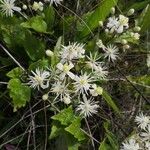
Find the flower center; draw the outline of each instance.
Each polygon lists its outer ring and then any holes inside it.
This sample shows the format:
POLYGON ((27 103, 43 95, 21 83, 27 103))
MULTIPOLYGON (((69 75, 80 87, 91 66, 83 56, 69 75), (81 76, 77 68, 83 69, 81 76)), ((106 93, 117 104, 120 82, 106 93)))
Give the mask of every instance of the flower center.
POLYGON ((81 85, 83 85, 87 84, 87 80, 83 79, 81 79, 80 82, 81 85))
POLYGON ((66 64, 64 64, 63 69, 64 72, 68 72, 70 69, 68 65, 66 64))
POLYGON ((41 77, 36 75, 35 78, 35 80, 39 83, 41 83, 43 80, 41 77))

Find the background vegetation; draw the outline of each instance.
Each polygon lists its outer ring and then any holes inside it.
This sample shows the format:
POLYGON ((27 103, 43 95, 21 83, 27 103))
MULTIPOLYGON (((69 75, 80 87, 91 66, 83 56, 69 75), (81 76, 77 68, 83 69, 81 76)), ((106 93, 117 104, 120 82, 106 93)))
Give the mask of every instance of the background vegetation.
MULTIPOLYGON (((37 14, 33 11, 22 10, 31 17, 26 19, 18 14, 12 17, 7 18, 0 15, 0 101, 0 149, 15 150, 33 149, 42 150, 46 149, 49 150, 77 150, 78 148, 82 150, 93 150, 93 145, 90 141, 94 141, 95 149, 104 150, 117 150, 123 140, 131 134, 134 130, 134 117, 141 111, 148 113, 150 112, 150 82, 149 69, 147 65, 147 57, 150 52, 150 35, 149 31, 150 27, 150 0, 75 0, 64 0, 63 4, 56 7, 46 6, 43 12, 37 14), (62 38, 61 44, 67 45, 70 41, 85 43, 87 51, 92 50, 96 52, 96 42, 99 37, 105 39, 104 33, 99 27, 99 20, 104 21, 109 14, 112 7, 116 7, 116 13, 126 13, 129 9, 134 8, 136 13, 133 16, 133 23, 135 18, 140 20, 141 32, 140 30, 141 37, 140 44, 132 47, 114 64, 110 64, 110 76, 112 80, 102 84, 109 94, 105 96, 104 101, 100 97, 100 110, 97 116, 87 119, 93 138, 85 134, 82 140, 82 135, 76 136, 74 132, 77 132, 80 128, 80 126, 73 129, 75 123, 69 128, 67 133, 65 130, 68 126, 68 123, 61 124, 64 120, 59 116, 51 117, 55 115, 53 109, 48 102, 42 100, 42 92, 35 91, 30 93, 28 88, 18 83, 10 83, 9 79, 20 78, 25 81, 29 72, 38 66, 45 67, 54 62, 49 60, 45 54, 45 49, 55 50, 60 46, 59 41, 62 38), (20 73, 21 70, 10 71, 18 66, 4 49, 8 50, 11 55, 25 68, 26 72, 20 73), (15 89, 11 87, 16 86, 15 89), (31 95, 31 98, 27 99, 31 95), (59 127, 61 129, 55 129, 59 127)), ((72 108, 62 105, 60 108, 66 108, 69 112, 64 112, 66 116, 71 114, 72 108)), ((84 120, 81 120, 81 128, 88 132, 88 128, 84 120)), ((18 1, 21 8, 23 3, 28 5, 28 1, 18 1)), ((71 123, 71 117, 68 122, 71 123)))

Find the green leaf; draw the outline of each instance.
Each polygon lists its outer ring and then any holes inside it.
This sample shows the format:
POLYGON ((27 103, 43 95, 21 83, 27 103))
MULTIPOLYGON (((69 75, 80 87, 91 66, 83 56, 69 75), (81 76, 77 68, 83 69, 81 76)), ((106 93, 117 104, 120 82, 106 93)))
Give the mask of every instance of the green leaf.
POLYGON ((23 70, 20 68, 18 67, 11 70, 11 71, 7 73, 7 76, 10 78, 20 78, 21 74, 22 76, 23 70))
POLYGON ((108 122, 104 122, 104 127, 106 132, 106 136, 113 150, 118 150, 119 148, 119 146, 118 141, 115 135, 110 131, 109 131, 108 127, 109 128, 110 123, 108 122))
POLYGON ((146 8, 140 17, 139 21, 140 19, 140 24, 139 24, 141 27, 141 32, 143 32, 149 29, 150 27, 150 20, 149 22, 150 14, 150 4, 149 6, 148 4, 146 8))
POLYGON ((53 28, 54 24, 55 16, 55 12, 53 7, 49 5, 46 9, 44 9, 45 18, 44 19, 47 24, 47 29, 50 30, 53 28))
POLYGON ((56 137, 61 134, 62 130, 63 130, 60 124, 60 123, 54 121, 52 126, 51 131, 49 138, 50 139, 52 139, 56 137))
POLYGON ((18 79, 11 79, 8 84, 8 89, 10 90, 9 94, 12 99, 13 99, 14 109, 15 111, 17 108, 24 107, 26 105, 26 101, 27 103, 30 99, 31 94, 31 90, 28 86, 22 85, 21 81, 18 79))
POLYGON ((92 31, 99 26, 99 21, 104 21, 107 16, 109 15, 111 8, 115 6, 117 4, 118 0, 105 0, 101 2, 96 10, 91 14, 87 20, 86 25, 85 24, 82 30, 83 31, 80 31, 78 36, 80 39, 88 35, 92 31))
POLYGON ((77 139, 78 139, 78 141, 86 140, 85 139, 85 133, 84 135, 83 130, 82 132, 80 128, 81 124, 81 120, 79 117, 75 119, 74 120, 71 125, 64 129, 66 130, 66 131, 70 133, 77 139))
POLYGON ((27 21, 22 23, 21 22, 21 26, 25 28, 29 28, 33 29, 38 32, 46 33, 47 28, 47 24, 46 23, 41 16, 36 16, 34 17, 33 17, 27 21))
POLYGON ((39 69, 47 69, 49 64, 47 59, 40 59, 42 60, 38 60, 38 61, 33 63, 29 66, 29 70, 36 70, 38 66, 39 69))
POLYGON ((25 45, 23 45, 26 51, 26 52, 30 58, 31 60, 35 61, 39 59, 44 57, 45 55, 45 44, 43 42, 36 38, 30 33, 26 33, 26 35, 24 43, 23 44, 25 45))
POLYGON ((59 121, 62 125, 66 125, 70 124, 75 117, 74 116, 73 110, 71 106, 67 108, 62 110, 62 111, 55 115, 51 117, 54 121, 55 120, 59 121))
POLYGON ((58 55, 60 51, 62 43, 62 37, 60 36, 57 41, 56 46, 54 48, 54 54, 51 58, 51 66, 55 66, 59 61, 58 55))
POLYGON ((101 143, 99 147, 99 150, 112 150, 112 147, 106 143, 106 137, 101 143))
POLYGON ((104 89, 102 95, 102 96, 110 107, 117 113, 120 114, 120 110, 119 109, 115 103, 110 96, 104 89))
POLYGON ((75 137, 70 134, 67 134, 67 138, 68 150, 78 150, 78 149, 81 144, 76 140, 78 139, 73 138, 75 137))
POLYGON ((129 6, 129 8, 128 6, 126 10, 135 9, 136 11, 141 10, 146 7, 146 5, 150 3, 150 0, 144 0, 146 1, 137 2, 133 3, 134 4, 129 6))

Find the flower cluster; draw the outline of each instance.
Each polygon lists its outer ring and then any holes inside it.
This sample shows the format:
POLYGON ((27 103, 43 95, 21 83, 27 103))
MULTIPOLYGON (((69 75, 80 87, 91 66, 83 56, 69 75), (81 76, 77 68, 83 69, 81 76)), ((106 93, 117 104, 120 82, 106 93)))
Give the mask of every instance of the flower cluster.
POLYGON ((140 113, 137 117, 136 115, 135 122, 137 123, 139 131, 138 129, 137 133, 124 142, 122 143, 121 150, 150 150, 150 116, 144 115, 142 114, 144 113, 140 113))
MULTIPOLYGON (((99 103, 94 101, 94 97, 97 96, 102 95, 103 89, 103 88, 96 84, 96 81, 101 79, 102 80, 106 79, 108 72, 105 66, 104 67, 104 62, 99 61, 100 58, 95 53, 94 57, 90 52, 90 56, 86 55, 85 53, 84 44, 76 43, 71 43, 67 46, 62 45, 62 47, 59 53, 60 54, 54 54, 52 51, 48 50, 46 51, 46 55, 52 57, 55 55, 57 56, 55 57, 59 57, 59 61, 54 67, 53 72, 52 69, 42 70, 36 69, 34 73, 34 71, 32 71, 32 75, 29 76, 29 83, 32 88, 37 88, 38 90, 43 89, 48 89, 48 94, 54 95, 55 97, 52 101, 56 102, 60 101, 66 103, 64 104, 69 104, 71 103, 77 105, 77 112, 79 112, 81 116, 86 117, 90 116, 97 113, 97 110, 99 106, 98 104, 99 103)), ((47 95, 42 98, 48 98, 47 95)))
POLYGON ((115 14, 115 8, 112 8, 112 16, 107 19, 106 21, 106 25, 101 21, 99 21, 100 27, 105 30, 105 32, 107 37, 112 39, 114 44, 104 45, 102 40, 100 38, 97 42, 97 46, 103 50, 104 54, 103 54, 105 59, 106 57, 110 63, 111 60, 112 62, 116 61, 119 57, 119 50, 122 49, 125 51, 131 47, 129 46, 133 43, 138 43, 140 36, 140 34, 138 33, 141 29, 140 27, 135 25, 133 28, 133 24, 131 25, 130 26, 130 21, 128 16, 133 15, 134 13, 134 9, 130 9, 127 13, 128 14, 124 15, 120 14, 120 15, 116 17, 115 14))
MULTIPOLYGON (((10 16, 11 17, 13 16, 15 11, 17 12, 21 12, 21 8, 17 6, 15 6, 15 1, 17 0, 0 0, 0 7, 2 14, 6 16, 6 17, 10 16)), ((39 1, 39 2, 34 1, 32 6, 31 8, 35 11, 43 11, 44 6, 43 2, 39 1)), ((51 4, 49 5, 55 4, 56 6, 62 2, 64 0, 45 0, 45 2, 49 2, 51 4)), ((31 7, 26 5, 27 4, 23 4, 22 9, 26 10, 28 7, 31 7)))

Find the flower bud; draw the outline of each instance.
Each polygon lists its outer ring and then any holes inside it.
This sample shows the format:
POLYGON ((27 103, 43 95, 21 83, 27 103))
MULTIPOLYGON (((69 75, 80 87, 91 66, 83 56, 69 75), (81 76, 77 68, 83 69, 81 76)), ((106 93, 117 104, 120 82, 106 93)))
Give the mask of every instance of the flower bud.
POLYGON ((42 100, 46 101, 48 98, 48 94, 44 94, 42 97, 42 100))
POLYGON ((123 45, 127 44, 127 40, 123 39, 122 38, 121 42, 123 45))
POLYGON ((103 21, 99 21, 99 26, 102 27, 103 27, 103 21))
POLYGON ((127 13, 127 16, 130 16, 134 14, 135 10, 134 9, 130 9, 127 13))
POLYGON ((113 6, 111 9, 111 14, 115 15, 113 14, 115 14, 115 8, 113 6))
POLYGON ((134 29, 135 32, 138 32, 142 29, 138 26, 135 26, 134 29))
POLYGON ((123 49, 129 49, 130 47, 130 46, 126 44, 126 45, 123 46, 123 49))
POLYGON ((105 33, 109 33, 109 30, 107 29, 105 29, 105 33))
POLYGON ((22 7, 25 11, 27 9, 27 5, 24 4, 22 7))
POLYGON ((69 97, 70 96, 66 96, 65 98, 64 96, 64 103, 68 105, 69 103, 70 105, 71 101, 69 97))
POLYGON ((48 57, 52 57, 54 54, 51 50, 47 49, 49 50, 46 50, 46 54, 48 57))

